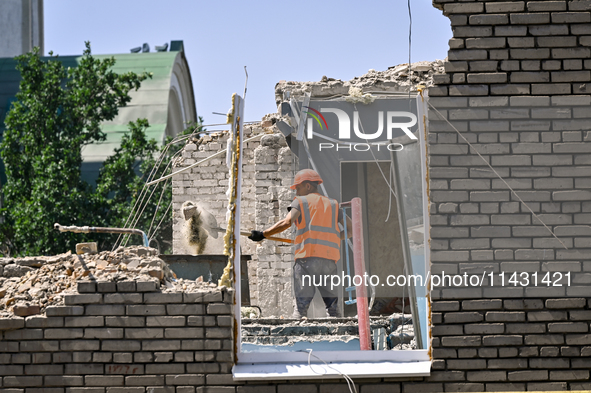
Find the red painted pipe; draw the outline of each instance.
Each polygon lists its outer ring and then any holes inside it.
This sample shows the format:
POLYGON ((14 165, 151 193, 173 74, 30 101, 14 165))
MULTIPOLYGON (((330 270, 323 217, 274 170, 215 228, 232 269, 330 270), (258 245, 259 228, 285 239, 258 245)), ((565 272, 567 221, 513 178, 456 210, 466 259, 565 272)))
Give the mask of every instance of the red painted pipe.
POLYGON ((353 243, 354 265, 356 279, 354 283, 356 291, 359 337, 361 350, 371 350, 370 326, 368 304, 367 289, 365 285, 365 270, 364 255, 363 232, 362 207, 360 198, 354 198, 351 202, 352 225, 353 235, 353 243), (361 281, 360 285, 355 285, 358 281, 361 281))

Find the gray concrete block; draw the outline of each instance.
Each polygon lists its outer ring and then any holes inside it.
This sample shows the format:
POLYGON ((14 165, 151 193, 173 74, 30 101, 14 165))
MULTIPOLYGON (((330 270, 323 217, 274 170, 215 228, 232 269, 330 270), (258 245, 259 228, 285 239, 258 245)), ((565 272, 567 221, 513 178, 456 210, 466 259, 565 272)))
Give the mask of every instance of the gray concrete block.
POLYGON ((103 386, 107 387, 122 386, 124 385, 124 376, 110 375, 107 376, 103 375, 93 375, 91 376, 85 376, 85 386, 103 386))
POLYGON ((522 370, 518 371, 508 371, 508 381, 523 381, 548 380, 549 375, 547 370, 522 370))
POLYGON ((454 4, 444 4, 443 10, 445 14, 465 14, 480 13, 484 11, 484 3, 456 3, 454 4))
POLYGON ((96 282, 92 281, 78 281, 77 284, 77 291, 80 293, 92 293, 97 292, 97 289, 96 282))
POLYGON ((226 314, 231 314, 231 306, 227 304, 219 303, 209 303, 207 307, 207 314, 213 315, 226 314))
POLYGON ((125 339, 149 339, 164 338, 164 333, 163 329, 159 328, 125 328, 125 339))
POLYGON ((8 388, 13 387, 24 387, 43 386, 43 376, 13 376, 9 375, 3 377, 3 383, 1 386, 8 388))
POLYGON ((185 327, 183 328, 166 328, 164 331, 164 336, 167 338, 204 338, 204 328, 197 328, 185 327))
POLYGON ((44 333, 44 339, 66 339, 70 338, 71 339, 82 338, 84 335, 84 328, 64 328, 60 329, 46 329, 44 333))
POLYGON ((511 24, 515 25, 524 24, 548 24, 550 21, 550 13, 515 13, 510 15, 510 20, 511 24))
POLYGON ((104 316, 81 316, 79 317, 65 317, 64 323, 65 327, 100 327, 104 326, 104 316))
POLYGON ((144 317, 134 317, 126 316, 128 317, 120 316, 112 316, 114 317, 106 316, 105 319, 105 326, 120 327, 139 327, 146 326, 146 321, 144 317))
POLYGON ((481 370, 486 368, 486 359, 448 359, 447 364, 448 368, 452 370, 481 370))
POLYGON ((96 284, 97 288, 97 292, 102 293, 112 293, 117 291, 117 284, 116 282, 106 281, 98 281, 96 284))
MULTIPOLYGON (((542 335, 524 335, 524 345, 561 345, 565 343, 564 336, 555 334, 553 335, 547 334, 542 335)), ((572 345, 570 344, 567 343, 567 345, 572 345)))
POLYGON ((57 316, 67 316, 84 315, 84 306, 48 306, 46 309, 46 314, 48 317, 57 316))
POLYGON ((126 340, 103 340, 101 343, 101 350, 104 351, 116 352, 127 351, 131 352, 140 351, 141 347, 141 341, 133 341, 128 339, 126 340))
POLYGON ((159 317, 146 317, 146 326, 153 327, 160 326, 164 327, 173 326, 185 326, 186 321, 186 317, 182 316, 163 316, 159 317))
POLYGON ((136 285, 135 281, 134 281, 128 280, 130 281, 121 281, 117 282, 117 291, 120 292, 135 292, 136 290, 136 285))
POLYGON ((586 304, 586 299, 582 298, 570 298, 566 299, 550 299, 546 300, 546 308, 553 309, 571 309, 584 308, 586 304))
POLYGON ((60 343, 60 350, 65 351, 98 351, 100 347, 100 340, 61 340, 60 343))
POLYGON ((181 344, 180 340, 143 340, 142 343, 142 351, 177 351, 181 349, 181 344))
POLYGON ((64 365, 24 365, 24 373, 27 375, 60 375, 64 373, 64 365))
POLYGON ((142 294, 138 293, 109 293, 104 295, 104 303, 115 304, 142 304, 143 300, 142 294))
POLYGON ((441 337, 441 343, 443 347, 477 347, 481 345, 481 336, 458 336, 456 337, 452 336, 447 337, 441 337))
POLYGON ((212 292, 207 292, 203 293, 203 303, 222 302, 223 300, 223 293, 220 291, 214 291, 212 292))
POLYGON ((160 304, 181 303, 183 300, 183 293, 144 293, 144 304, 160 304))
POLYGON ((523 344, 523 337, 520 335, 492 335, 490 336, 483 336, 482 341, 483 345, 488 346, 518 346, 523 344))
POLYGON ((542 368, 549 369, 554 369, 569 368, 570 364, 569 359, 563 358, 533 358, 529 360, 529 367, 531 368, 538 369, 542 368))
POLYGON ((549 11, 566 11, 566 3, 563 1, 528 1, 527 6, 528 11, 532 12, 549 11))
POLYGON ((588 12, 552 12, 552 24, 569 23, 587 23, 591 22, 591 14, 588 12))
POLYGON ((130 316, 137 316, 141 315, 146 316, 162 316, 166 315, 166 309, 164 305, 159 304, 157 305, 130 305, 126 306, 126 314, 130 316))
POLYGON ((182 374, 180 375, 166 375, 166 384, 175 386, 182 385, 205 385, 205 376, 197 374, 182 374))
POLYGON ((103 294, 91 294, 69 295, 64 295, 64 302, 66 306, 70 305, 85 304, 95 304, 102 303, 103 299, 103 294))
POLYGON ((137 292, 153 292, 158 290, 158 286, 160 286, 154 281, 139 281, 137 282, 136 283, 136 288, 137 292))
POLYGON ((489 382, 506 381, 507 379, 507 373, 504 371, 468 371, 466 374, 466 379, 469 381, 478 381, 489 382))
POLYGON ((168 315, 201 315, 205 313, 205 306, 201 304, 180 304, 176 305, 167 305, 166 307, 168 315))
POLYGON ((525 1, 511 1, 509 2, 489 2, 485 3, 486 7, 486 13, 510 13, 521 12, 525 11, 525 1))
POLYGON ((106 304, 104 305, 87 305, 85 308, 85 315, 94 316, 110 316, 125 315, 125 306, 119 305, 106 304))
POLYGON ((63 327, 64 321, 63 317, 54 317, 34 316, 30 316, 25 319, 25 324, 27 328, 44 328, 63 327))
MULTIPOLYGON (((488 95, 488 85, 481 85, 477 84, 475 85, 453 85, 449 86, 449 96, 484 96, 488 95)), ((507 86, 505 85, 494 85, 490 87, 492 93, 493 89, 499 93, 499 95, 503 95, 500 92, 503 90, 501 86, 507 86)))
POLYGON ((57 386, 61 387, 72 386, 84 386, 84 381, 82 376, 60 376, 55 375, 51 376, 44 376, 44 386, 57 386))

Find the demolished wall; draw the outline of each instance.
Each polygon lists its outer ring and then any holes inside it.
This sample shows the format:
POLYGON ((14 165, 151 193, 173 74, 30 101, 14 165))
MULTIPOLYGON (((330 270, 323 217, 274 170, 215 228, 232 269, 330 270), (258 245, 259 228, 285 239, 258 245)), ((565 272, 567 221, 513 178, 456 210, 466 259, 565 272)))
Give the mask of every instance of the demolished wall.
MULTIPOLYGON (((293 157, 283 137, 274 126, 273 117, 269 115, 269 119, 262 122, 245 126, 244 140, 260 134, 260 137, 246 143, 243 152, 243 175, 241 213, 241 224, 244 231, 267 227, 285 216, 287 207, 293 198, 290 188, 293 178, 293 157)), ((243 255, 252 255, 252 260, 248 262, 251 304, 259 306, 264 316, 290 316, 293 312, 293 299, 290 279, 293 257, 291 246, 282 243, 267 241, 258 245, 245 237, 241 238, 241 251, 243 255)), ((225 229, 227 224, 226 215, 228 200, 226 196, 229 174, 224 155, 173 177, 173 253, 178 254, 194 254, 195 250, 187 246, 186 235, 186 222, 181 211, 182 204, 188 200, 202 203, 216 218, 220 227, 225 229)), ((183 159, 176 162, 176 171, 225 149, 228 137, 228 132, 218 132, 204 137, 185 146, 182 155, 183 159)), ((210 238, 204 254, 223 254, 223 243, 221 235, 217 241, 210 238)), ((285 232, 284 237, 290 237, 290 233, 285 232)))
MULTIPOLYGON (((290 188, 297 165, 297 158, 287 146, 285 139, 274 124, 280 119, 280 114, 269 114, 260 123, 250 124, 245 127, 245 139, 258 134, 267 134, 245 145, 243 159, 242 228, 246 230, 267 228, 284 217, 295 194, 290 188)), ((291 246, 282 243, 266 241, 258 245, 243 237, 242 254, 252 254, 253 259, 249 264, 250 294, 252 304, 260 307, 264 316, 291 316, 293 309, 292 273, 293 257, 291 246)), ((349 95, 351 87, 361 89, 363 93, 377 91, 394 93, 408 91, 409 84, 414 88, 418 86, 432 86, 434 76, 444 72, 442 60, 417 62, 411 65, 411 78, 409 82, 408 64, 399 65, 382 72, 371 70, 366 74, 346 82, 324 77, 318 82, 278 82, 275 91, 278 105, 287 89, 295 98, 308 90, 315 98, 339 95, 349 95)), ((222 228, 226 227, 225 219, 227 204, 226 192, 228 181, 228 171, 225 165, 225 154, 173 178, 173 253, 178 254, 193 254, 195 250, 187 246, 185 230, 186 222, 181 213, 181 205, 188 200, 200 201, 213 213, 222 228)), ((217 132, 185 145, 182 158, 175 163, 175 170, 181 169, 226 148, 228 132, 217 132)), ((204 254, 221 253, 222 242, 209 239, 210 244, 204 254)), ((290 229, 281 235, 290 238, 292 234, 290 229)))

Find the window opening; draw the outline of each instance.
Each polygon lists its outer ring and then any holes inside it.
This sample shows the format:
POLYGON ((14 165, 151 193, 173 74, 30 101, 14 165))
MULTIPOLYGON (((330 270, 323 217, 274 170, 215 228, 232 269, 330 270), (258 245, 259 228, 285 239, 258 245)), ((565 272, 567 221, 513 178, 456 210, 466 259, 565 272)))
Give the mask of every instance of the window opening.
MULTIPOLYGON (((283 132, 293 153, 297 156, 299 164, 294 172, 307 168, 315 170, 322 179, 314 194, 327 196, 339 203, 340 231, 350 233, 346 224, 350 217, 349 202, 358 199, 360 209, 359 234, 363 249, 356 259, 363 264, 364 277, 356 276, 354 250, 355 239, 341 241, 340 254, 335 263, 319 273, 310 268, 302 269, 310 277, 306 282, 316 287, 305 318, 241 318, 242 353, 298 352, 312 348, 316 354, 325 351, 359 351, 364 345, 359 339, 360 320, 357 306, 362 303, 369 315, 368 349, 394 352, 404 349, 428 349, 427 254, 425 244, 426 207, 424 133, 423 126, 424 102, 422 97, 394 96, 381 96, 369 104, 352 104, 341 98, 329 100, 315 100, 307 95, 299 101, 289 97, 283 107, 292 118, 292 127, 283 132), (332 296, 336 297, 336 315, 332 315, 320 289, 323 285, 335 290, 332 296), (358 296, 359 285, 354 281, 360 279, 367 288, 366 296, 358 296)), ((279 296, 293 296, 297 311, 298 292, 279 294, 279 296)), ((238 355, 239 362, 246 357, 238 355)), ((300 218, 306 218, 303 211, 300 218)))

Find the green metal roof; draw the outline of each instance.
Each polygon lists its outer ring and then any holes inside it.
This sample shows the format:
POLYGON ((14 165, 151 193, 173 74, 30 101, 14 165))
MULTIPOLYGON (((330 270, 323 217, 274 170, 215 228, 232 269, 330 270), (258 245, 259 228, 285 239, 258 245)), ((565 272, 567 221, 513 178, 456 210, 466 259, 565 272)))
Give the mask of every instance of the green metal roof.
MULTIPOLYGON (((182 56, 181 52, 169 52, 137 53, 109 55, 92 55, 98 59, 115 57, 116 63, 112 70, 117 73, 133 72, 140 73, 145 71, 153 74, 151 79, 143 81, 140 89, 129 93, 132 99, 127 106, 119 109, 119 113, 112 121, 104 122, 102 128, 107 136, 106 141, 99 144, 92 144, 85 147, 83 153, 84 164, 82 169, 84 173, 83 177, 88 180, 96 178, 101 163, 119 146, 123 134, 128 131, 127 122, 142 118, 148 119, 150 126, 147 132, 148 137, 156 139, 160 144, 164 141, 167 122, 169 94, 171 83, 171 74, 177 56, 182 56)), ((16 60, 9 58, 0 58, 0 134, 4 131, 4 119, 16 94, 19 90, 20 74, 16 69, 16 60)), ((83 56, 60 56, 56 58, 43 57, 42 60, 55 59, 60 61, 67 67, 77 67, 83 56)))

